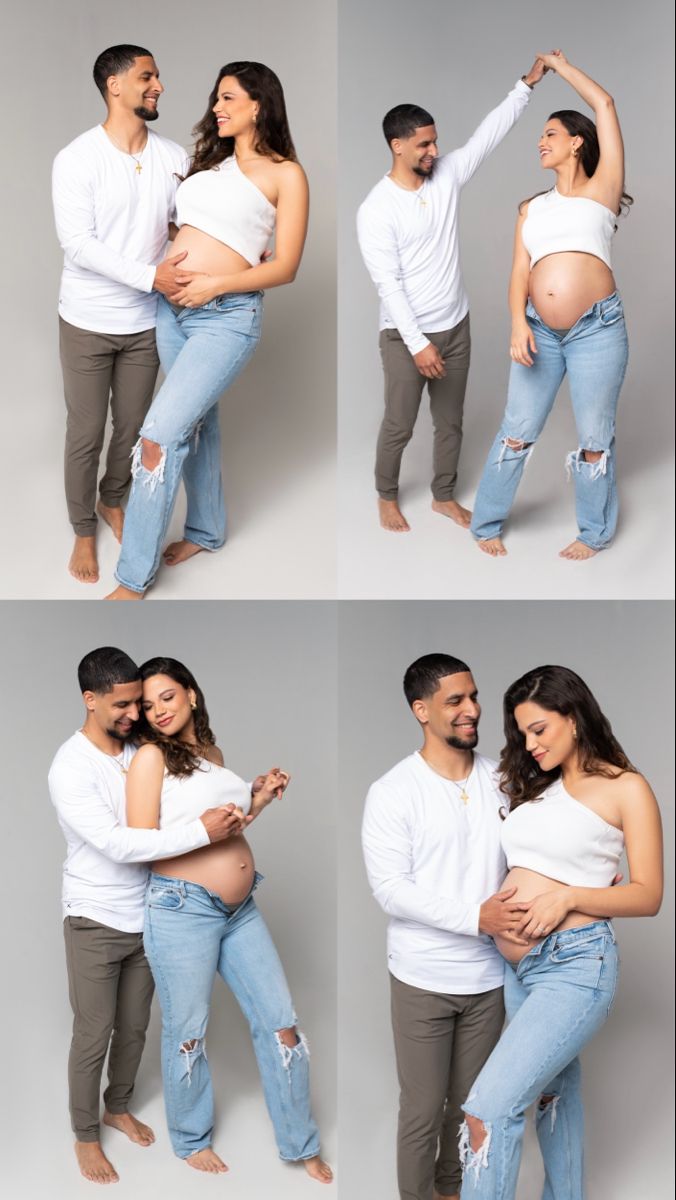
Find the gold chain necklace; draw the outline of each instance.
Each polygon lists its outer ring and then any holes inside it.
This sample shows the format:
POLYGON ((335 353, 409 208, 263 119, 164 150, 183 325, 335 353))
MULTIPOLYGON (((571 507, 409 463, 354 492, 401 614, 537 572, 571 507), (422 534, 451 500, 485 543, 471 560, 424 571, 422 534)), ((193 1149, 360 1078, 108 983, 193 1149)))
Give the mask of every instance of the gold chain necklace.
POLYGON ((102 750, 96 743, 84 727, 80 727, 80 731, 94 747, 116 764, 124 777, 128 774, 128 767, 124 766, 121 760, 123 757, 124 751, 122 750, 119 755, 112 755, 102 750))
POLYGON ((148 141, 148 134, 146 130, 146 140, 142 149, 138 157, 131 152, 123 148, 109 130, 102 126, 106 134, 110 139, 118 150, 130 157, 135 161, 135 172, 138 176, 142 173, 143 167, 140 161, 147 147, 148 141))

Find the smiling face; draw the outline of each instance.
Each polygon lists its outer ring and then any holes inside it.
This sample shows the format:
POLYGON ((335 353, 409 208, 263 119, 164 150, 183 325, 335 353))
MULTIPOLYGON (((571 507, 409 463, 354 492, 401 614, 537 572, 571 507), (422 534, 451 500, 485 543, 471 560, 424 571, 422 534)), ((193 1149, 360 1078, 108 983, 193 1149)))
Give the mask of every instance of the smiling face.
POLYGON ((140 680, 131 683, 115 684, 112 691, 101 694, 85 690, 83 697, 88 714, 88 718, 100 732, 121 742, 126 741, 131 735, 139 718, 142 689, 140 680))
POLYGON ((555 169, 570 161, 575 149, 578 153, 583 143, 583 139, 578 135, 571 135, 558 118, 551 118, 545 125, 543 132, 538 141, 538 151, 540 158, 540 165, 544 168, 550 168, 555 169))
POLYGON ((439 153, 437 143, 437 133, 435 125, 417 127, 414 133, 410 138, 394 138, 391 144, 392 151, 398 161, 416 175, 424 179, 430 177, 434 170, 439 153))
POLYGON ((478 724, 481 712, 476 685, 470 672, 460 672, 440 678, 438 689, 430 696, 413 702, 412 710, 424 729, 426 738, 460 750, 472 750, 478 743, 478 724))
POLYGON ((555 711, 545 709, 532 701, 527 701, 515 707, 514 716, 518 728, 525 740, 525 747, 543 771, 551 771, 576 756, 575 718, 571 716, 565 716, 555 711))
POLYGON ((194 741, 194 725, 192 705, 196 698, 192 689, 186 688, 166 675, 153 675, 143 682, 142 707, 145 718, 151 727, 164 736, 178 738, 183 741, 194 741))
POLYGON ((158 68, 153 58, 149 56, 136 57, 132 66, 126 71, 108 78, 108 92, 117 108, 126 110, 147 121, 154 121, 158 116, 158 100, 164 89, 160 81, 158 68))
POLYGON ((235 76, 224 76, 219 82, 217 89, 217 98, 212 110, 215 115, 219 137, 235 137, 245 132, 250 132, 255 124, 259 109, 259 105, 243 88, 235 76))

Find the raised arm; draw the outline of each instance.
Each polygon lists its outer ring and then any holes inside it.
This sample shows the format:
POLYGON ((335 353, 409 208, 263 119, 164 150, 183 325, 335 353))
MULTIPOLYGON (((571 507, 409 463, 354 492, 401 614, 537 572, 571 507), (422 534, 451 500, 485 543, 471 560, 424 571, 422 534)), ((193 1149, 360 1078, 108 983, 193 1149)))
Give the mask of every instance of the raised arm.
POLYGON ((532 331, 526 319, 525 312, 528 295, 528 284, 530 272, 530 259, 523 242, 522 229, 527 215, 528 203, 522 205, 517 220, 515 232, 512 268, 509 287, 509 304, 512 321, 510 348, 510 356, 513 361, 526 366, 533 366, 532 354, 537 354, 536 342, 532 331))
POLYGON ((600 160, 592 179, 599 189, 598 200, 618 212, 624 188, 624 149, 620 125, 612 96, 602 87, 581 70, 569 63, 561 51, 557 50, 549 54, 540 56, 547 69, 554 71, 572 87, 580 97, 594 112, 600 151, 600 160))
POLYGON ((535 85, 541 80, 545 71, 544 65, 538 57, 527 75, 520 79, 502 102, 488 113, 466 143, 445 158, 455 172, 460 186, 464 186, 489 154, 496 148, 525 110, 535 85))

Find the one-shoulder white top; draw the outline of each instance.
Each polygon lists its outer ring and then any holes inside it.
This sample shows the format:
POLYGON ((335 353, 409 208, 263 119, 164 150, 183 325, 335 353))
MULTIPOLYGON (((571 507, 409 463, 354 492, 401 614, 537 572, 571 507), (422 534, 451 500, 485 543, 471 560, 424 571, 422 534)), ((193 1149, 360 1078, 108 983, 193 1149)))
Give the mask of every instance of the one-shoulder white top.
POLYGON ((159 823, 162 830, 174 825, 182 825, 198 817, 207 809, 232 803, 238 806, 247 815, 251 807, 251 786, 227 768, 202 758, 199 768, 188 777, 180 777, 166 773, 163 780, 159 823))
POLYGON ((588 253, 600 259, 611 269, 611 244, 616 225, 617 217, 609 208, 594 200, 584 197, 568 197, 561 194, 554 188, 548 192, 534 197, 529 203, 528 212, 522 227, 522 239, 530 258, 530 269, 542 258, 551 254, 574 251, 588 253))
POLYGON ((240 254, 253 266, 259 263, 275 228, 276 209, 263 193, 241 170, 234 154, 213 168, 199 172, 182 182, 176 192, 176 223, 179 227, 186 224, 206 233, 227 245, 240 254))

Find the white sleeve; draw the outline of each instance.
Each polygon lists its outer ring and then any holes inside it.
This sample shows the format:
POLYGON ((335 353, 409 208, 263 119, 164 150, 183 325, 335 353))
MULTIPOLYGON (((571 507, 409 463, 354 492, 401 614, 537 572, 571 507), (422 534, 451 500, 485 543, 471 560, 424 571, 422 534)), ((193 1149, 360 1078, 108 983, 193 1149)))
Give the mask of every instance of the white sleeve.
POLYGON ((58 240, 67 258, 76 265, 146 293, 152 292, 156 267, 152 264, 141 263, 124 257, 97 238, 93 194, 93 180, 87 163, 75 155, 62 151, 55 158, 52 174, 52 195, 58 240))
POLYGON ((111 860, 120 863, 144 862, 176 856, 206 845, 210 840, 205 827, 199 818, 185 825, 164 830, 131 828, 121 825, 108 803, 90 783, 77 778, 74 772, 54 764, 49 774, 50 796, 61 821, 83 840, 111 860))
POLYGON ((394 234, 380 216, 369 208, 361 206, 357 219, 358 240, 363 260, 381 299, 412 356, 429 345, 429 341, 420 328, 407 298, 401 273, 398 253, 394 234))
POLYGON ((453 169, 460 188, 465 185, 482 163, 506 135, 525 110, 533 92, 522 80, 518 80, 514 87, 503 101, 487 115, 465 144, 445 157, 446 163, 453 169))
POLYGON ((414 879, 411 835, 399 798, 377 782, 369 789, 362 829, 362 844, 368 877, 374 897, 388 915, 464 935, 479 935, 479 903, 466 903, 458 896, 433 894, 421 887, 414 879))

